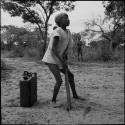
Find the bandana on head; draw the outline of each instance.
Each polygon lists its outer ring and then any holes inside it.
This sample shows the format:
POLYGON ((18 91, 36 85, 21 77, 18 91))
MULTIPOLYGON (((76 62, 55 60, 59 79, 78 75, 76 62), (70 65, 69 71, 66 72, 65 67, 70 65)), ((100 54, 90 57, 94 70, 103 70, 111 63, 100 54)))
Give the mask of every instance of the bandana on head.
POLYGON ((55 21, 57 24, 61 22, 62 18, 68 14, 62 12, 62 13, 57 14, 55 18, 55 21))

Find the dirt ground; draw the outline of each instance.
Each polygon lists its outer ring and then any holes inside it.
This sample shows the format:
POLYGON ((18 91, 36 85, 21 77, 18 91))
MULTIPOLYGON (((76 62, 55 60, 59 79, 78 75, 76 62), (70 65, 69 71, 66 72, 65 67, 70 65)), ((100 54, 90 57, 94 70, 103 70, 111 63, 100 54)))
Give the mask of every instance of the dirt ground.
MULTIPOLYGON (((2 124, 76 124, 123 124, 124 122, 124 64, 106 63, 85 63, 76 65, 76 64, 69 66, 75 77, 76 87, 78 94, 85 98, 85 101, 77 101, 71 97, 72 106, 72 110, 69 112, 66 111, 66 103, 67 105, 66 97, 65 84, 62 85, 57 99, 61 106, 57 108, 51 107, 50 102, 52 97, 54 84, 55 82, 54 78, 47 67, 44 64, 31 61, 24 60, 20 58, 4 58, 5 62, 9 65, 13 67, 11 70, 2 71, 1 76, 2 74, 1 81, 1 104, 2 124), (37 72, 37 79, 38 83, 37 88, 38 101, 33 107, 29 108, 20 107, 20 98, 19 81, 21 78, 24 70, 27 70, 31 72, 37 72), (90 107, 88 111, 88 107, 90 107)), ((64 82, 64 77, 62 74, 63 80, 64 82)))

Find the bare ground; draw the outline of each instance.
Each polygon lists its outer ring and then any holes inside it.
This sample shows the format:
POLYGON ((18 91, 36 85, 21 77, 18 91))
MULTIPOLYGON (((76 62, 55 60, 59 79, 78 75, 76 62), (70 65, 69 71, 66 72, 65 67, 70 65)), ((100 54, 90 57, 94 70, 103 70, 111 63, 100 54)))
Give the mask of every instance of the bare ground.
MULTIPOLYGON (((69 112, 66 111, 66 93, 64 83, 61 87, 58 97, 58 101, 61 105, 57 108, 53 108, 49 103, 50 103, 53 91, 54 84, 55 82, 54 78, 47 67, 44 64, 31 61, 24 60, 20 58, 4 58, 5 62, 14 68, 11 70, 6 70, 2 71, 1 86, 1 104, 2 124, 123 124, 124 122, 124 64, 106 63, 86 63, 75 65, 71 65, 69 66, 75 77, 76 87, 78 94, 85 98, 85 101, 78 101, 72 98, 71 97, 72 105, 73 109, 69 112), (38 102, 34 106, 30 108, 26 108, 20 107, 19 82, 22 76, 23 70, 27 70, 31 72, 37 72, 38 76, 38 83, 37 87, 38 91, 38 102), (87 110, 88 108, 89 106, 89 110, 87 110)), ((64 81, 64 77, 62 74, 63 79, 64 81)))

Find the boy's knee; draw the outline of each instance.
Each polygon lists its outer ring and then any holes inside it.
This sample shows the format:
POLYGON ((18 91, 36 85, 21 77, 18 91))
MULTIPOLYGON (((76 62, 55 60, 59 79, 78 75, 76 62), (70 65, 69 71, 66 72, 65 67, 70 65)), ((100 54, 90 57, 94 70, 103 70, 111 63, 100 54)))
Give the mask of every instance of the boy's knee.
POLYGON ((61 85, 62 83, 62 79, 58 79, 56 82, 56 84, 57 84, 61 85))
POLYGON ((57 88, 61 86, 62 84, 62 80, 58 81, 57 81, 55 85, 56 88, 57 86, 57 88))

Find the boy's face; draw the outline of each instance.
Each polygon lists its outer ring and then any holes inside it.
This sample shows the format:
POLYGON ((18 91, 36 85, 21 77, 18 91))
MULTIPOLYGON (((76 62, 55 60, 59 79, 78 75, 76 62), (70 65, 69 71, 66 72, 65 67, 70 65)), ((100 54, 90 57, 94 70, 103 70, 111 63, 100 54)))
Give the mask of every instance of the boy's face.
POLYGON ((64 15, 61 21, 62 25, 65 26, 69 26, 70 22, 68 16, 69 15, 65 15, 65 17, 64 15))

